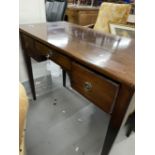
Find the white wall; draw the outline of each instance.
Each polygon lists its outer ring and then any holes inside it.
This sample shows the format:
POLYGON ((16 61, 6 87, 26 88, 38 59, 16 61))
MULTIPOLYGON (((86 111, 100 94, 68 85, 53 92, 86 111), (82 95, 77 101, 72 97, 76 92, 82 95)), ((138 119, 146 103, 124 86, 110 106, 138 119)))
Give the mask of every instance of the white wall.
POLYGON ((45 22, 45 13, 44 0, 19 0, 19 23, 21 24, 26 23, 30 23, 45 22))
MULTIPOLYGON (((47 21, 46 20, 45 15, 45 11, 44 0, 19 0, 19 24, 34 23, 38 23, 47 21)), ((22 52, 21 45, 19 45, 19 78, 20 82, 23 82, 28 80, 26 71, 24 61, 22 52)), ((34 73, 34 77, 39 76, 46 74, 46 70, 44 69, 46 65, 46 63, 45 62, 41 63, 39 63, 40 67, 39 67, 41 70, 39 74, 37 74, 37 67, 38 69, 36 62, 34 61, 32 61, 34 70, 36 73, 34 73)))

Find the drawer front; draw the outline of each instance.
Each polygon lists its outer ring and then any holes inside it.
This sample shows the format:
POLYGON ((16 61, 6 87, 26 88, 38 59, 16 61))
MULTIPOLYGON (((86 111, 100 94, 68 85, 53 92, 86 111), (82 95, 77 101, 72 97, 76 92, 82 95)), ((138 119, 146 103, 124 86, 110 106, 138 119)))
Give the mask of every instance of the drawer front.
POLYGON ((69 58, 55 51, 52 51, 52 49, 49 53, 50 59, 56 63, 56 64, 60 65, 63 69, 70 70, 71 68, 71 62, 69 58))
POLYGON ((38 53, 42 55, 46 55, 44 56, 48 57, 53 61, 65 69, 70 70, 71 67, 69 58, 59 53, 55 50, 54 50, 47 46, 39 42, 35 41, 35 48, 38 53))
POLYGON ((28 36, 24 35, 22 36, 24 37, 22 37, 24 41, 24 48, 26 49, 30 49, 26 51, 29 53, 30 51, 31 53, 35 53, 37 55, 42 55, 46 56, 49 50, 49 48, 41 43, 28 36))
POLYGON ((108 113, 111 113, 119 88, 119 85, 99 75, 75 63, 72 64, 71 77, 71 86, 80 93, 95 104, 108 113))
POLYGON ((25 35, 22 35, 22 39, 24 43, 23 46, 25 49, 33 49, 34 45, 34 40, 31 38, 25 35))
POLYGON ((66 56, 61 54, 55 50, 50 48, 50 47, 47 46, 39 42, 35 41, 35 48, 38 53, 47 57, 51 60, 58 64, 59 65, 63 68, 67 70, 70 70, 71 66, 70 59, 66 56))
POLYGON ((41 61, 47 60, 46 59, 45 55, 44 55, 40 52, 38 52, 40 51, 36 49, 35 45, 36 41, 32 38, 28 36, 24 35, 22 35, 23 45, 24 50, 25 48, 26 54, 35 59, 35 60, 40 62, 41 61))
POLYGON ((43 44, 37 41, 34 42, 34 47, 37 52, 42 55, 47 56, 50 51, 51 51, 50 48, 43 44))
POLYGON ((23 45, 26 50, 27 54, 33 58, 38 61, 42 61, 46 60, 47 57, 62 67, 67 70, 70 70, 71 66, 71 62, 69 58, 63 55, 52 49, 46 45, 45 46, 42 42, 41 44, 40 42, 35 40, 28 36, 24 35, 22 35, 22 40, 23 38, 24 43, 23 45))

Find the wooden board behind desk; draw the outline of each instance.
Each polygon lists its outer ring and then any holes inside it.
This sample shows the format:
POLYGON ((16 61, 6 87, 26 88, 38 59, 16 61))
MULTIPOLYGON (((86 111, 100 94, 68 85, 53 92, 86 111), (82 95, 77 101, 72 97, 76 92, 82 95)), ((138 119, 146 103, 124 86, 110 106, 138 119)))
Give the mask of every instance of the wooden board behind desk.
MULTIPOLYGON (((87 25, 91 24, 95 24, 96 23, 97 15, 98 17, 99 7, 84 6, 80 6, 68 5, 67 9, 65 14, 66 14, 68 21, 68 22, 84 26, 87 25)), ((128 18, 127 23, 132 24, 134 25, 135 21, 135 15, 130 14, 128 18)))
POLYGON ((43 60, 48 56, 50 60, 55 62, 68 72, 70 79, 72 87, 81 94, 97 106, 107 113, 111 115, 111 119, 108 128, 101 155, 108 155, 121 126, 123 120, 131 99, 134 93, 135 84, 134 79, 134 73, 135 41, 129 38, 126 38, 100 33, 96 31, 76 25, 65 22, 53 22, 51 23, 47 23, 20 25, 20 34, 22 46, 25 57, 29 78, 34 99, 36 98, 35 91, 31 62, 30 58, 32 57, 38 61, 43 60))
POLYGON ((66 14, 68 18, 68 22, 75 23, 73 24, 83 25, 81 26, 92 24, 96 22, 97 17, 99 9, 99 7, 83 6, 76 6, 70 5, 67 7, 66 14))

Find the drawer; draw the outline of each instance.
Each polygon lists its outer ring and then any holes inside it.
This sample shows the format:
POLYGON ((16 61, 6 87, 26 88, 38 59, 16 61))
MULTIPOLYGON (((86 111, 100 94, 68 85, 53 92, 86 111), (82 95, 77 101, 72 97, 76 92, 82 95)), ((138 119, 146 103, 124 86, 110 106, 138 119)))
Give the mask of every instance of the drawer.
POLYGON ((119 88, 119 84, 116 83, 89 70, 76 63, 74 63, 72 64, 71 75, 71 86, 77 91, 102 109, 106 112, 109 113, 111 113, 116 98, 118 93, 119 88))
POLYGON ((26 50, 24 50, 28 56, 32 57, 34 59, 39 62, 43 61, 47 60, 46 59, 45 55, 42 55, 42 54, 37 51, 39 50, 36 50, 35 45, 35 40, 32 38, 26 35, 22 35, 21 38, 22 36, 23 48, 26 50))
POLYGON ((26 35, 22 35, 22 39, 24 43, 23 46, 25 49, 33 49, 34 44, 34 40, 28 36, 26 35))
POLYGON ((42 55, 47 56, 48 54, 51 50, 49 47, 37 41, 34 42, 34 47, 39 54, 42 55))
POLYGON ((55 50, 54 50, 47 46, 39 42, 35 41, 35 48, 36 50, 39 54, 47 56, 53 61, 65 69, 70 70, 71 67, 69 58, 59 53, 55 50))
POLYGON ((71 62, 69 58, 64 55, 57 52, 53 50, 54 51, 50 50, 49 55, 51 60, 55 62, 56 64, 60 65, 63 69, 70 70, 71 68, 71 62))
POLYGON ((62 54, 61 54, 55 50, 52 49, 46 45, 43 45, 45 44, 38 42, 40 41, 35 40, 28 36, 24 35, 22 35, 22 38, 24 42, 24 49, 26 49, 26 53, 33 58, 38 61, 42 61, 46 60, 47 55, 49 58, 50 59, 59 65, 63 68, 67 70, 70 70, 71 66, 71 63, 69 58, 62 54))

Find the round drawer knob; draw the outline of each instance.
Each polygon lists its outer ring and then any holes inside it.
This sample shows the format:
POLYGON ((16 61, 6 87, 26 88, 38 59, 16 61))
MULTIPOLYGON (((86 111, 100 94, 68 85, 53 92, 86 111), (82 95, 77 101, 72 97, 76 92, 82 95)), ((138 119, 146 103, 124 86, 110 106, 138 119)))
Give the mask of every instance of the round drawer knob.
POLYGON ((84 90, 86 91, 90 91, 92 88, 92 84, 89 82, 85 82, 84 85, 84 90))
POLYGON ((49 53, 48 55, 47 53, 46 58, 49 59, 50 57, 49 53))
POLYGON ((50 51, 48 53, 50 57, 54 54, 52 53, 54 52, 50 51))
POLYGON ((48 60, 51 56, 52 58, 53 52, 51 51, 50 50, 46 56, 46 57, 48 60))

